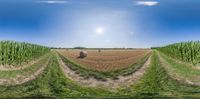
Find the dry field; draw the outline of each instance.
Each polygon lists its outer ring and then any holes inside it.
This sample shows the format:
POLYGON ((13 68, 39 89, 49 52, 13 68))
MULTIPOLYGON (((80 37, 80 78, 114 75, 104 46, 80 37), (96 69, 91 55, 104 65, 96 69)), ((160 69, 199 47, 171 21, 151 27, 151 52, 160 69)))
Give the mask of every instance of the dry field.
POLYGON ((101 71, 112 71, 121 69, 126 68, 133 64, 138 62, 141 59, 148 53, 150 52, 150 50, 144 49, 141 49, 137 50, 101 50, 100 54, 98 51, 99 50, 87 50, 87 57, 80 59, 79 57, 78 59, 80 50, 57 50, 60 54, 64 56, 70 60, 78 64, 79 64, 85 68, 90 69, 101 71))

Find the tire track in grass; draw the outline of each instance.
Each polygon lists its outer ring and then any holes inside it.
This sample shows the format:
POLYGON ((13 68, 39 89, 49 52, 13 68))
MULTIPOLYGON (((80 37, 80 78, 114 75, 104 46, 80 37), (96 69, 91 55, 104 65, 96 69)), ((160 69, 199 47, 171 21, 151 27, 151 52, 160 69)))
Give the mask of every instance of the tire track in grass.
POLYGON ((8 86, 19 85, 35 79, 41 74, 42 74, 42 73, 46 68, 48 65, 50 58, 48 58, 45 63, 44 65, 43 65, 37 70, 32 74, 31 74, 27 76, 20 74, 16 75, 16 77, 8 78, 0 78, 0 85, 8 86))
POLYGON ((161 63, 161 66, 163 66, 167 72, 169 76, 173 79, 177 80, 178 81, 189 85, 200 86, 200 82, 194 82, 185 77, 182 77, 181 75, 174 72, 173 73, 173 69, 169 67, 172 67, 170 66, 171 64, 166 61, 160 54, 157 50, 156 53, 158 56, 161 63))
POLYGON ((94 78, 89 77, 91 78, 85 79, 85 78, 80 76, 80 75, 76 73, 76 71, 71 70, 62 60, 58 55, 58 54, 56 55, 61 68, 65 75, 67 77, 79 83, 79 84, 91 87, 102 87, 112 90, 118 89, 116 88, 127 86, 133 84, 137 81, 144 75, 146 71, 149 66, 151 58, 151 55, 148 59, 140 69, 130 75, 126 76, 119 76, 117 80, 113 80, 109 78, 108 77, 106 81, 101 81, 94 78))

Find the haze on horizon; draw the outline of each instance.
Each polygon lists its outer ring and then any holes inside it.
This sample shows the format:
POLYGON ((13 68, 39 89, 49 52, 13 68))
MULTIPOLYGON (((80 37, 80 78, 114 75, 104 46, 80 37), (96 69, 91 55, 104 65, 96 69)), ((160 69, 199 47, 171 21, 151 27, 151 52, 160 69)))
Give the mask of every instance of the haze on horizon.
POLYGON ((124 47, 135 48, 146 48, 154 46, 162 46, 164 45, 182 41, 200 40, 200 1, 198 0, 125 0, 19 0, 0 0, 0 40, 10 40, 33 43, 55 47, 74 47, 79 46, 97 48, 111 48, 115 47, 120 48, 124 47))

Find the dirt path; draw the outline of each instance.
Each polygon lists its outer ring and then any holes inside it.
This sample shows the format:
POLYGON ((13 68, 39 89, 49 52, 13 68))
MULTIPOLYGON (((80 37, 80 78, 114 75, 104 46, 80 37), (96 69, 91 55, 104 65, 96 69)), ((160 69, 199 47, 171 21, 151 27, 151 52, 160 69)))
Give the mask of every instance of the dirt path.
POLYGON ((119 76, 117 80, 107 79, 107 81, 101 81, 97 80, 94 78, 85 79, 77 74, 67 66, 65 64, 57 54, 57 56, 58 60, 60 65, 60 67, 63 71, 66 76, 67 77, 79 83, 79 84, 88 86, 93 87, 99 87, 103 88, 102 87, 112 90, 114 90, 120 87, 120 86, 124 86, 126 87, 131 84, 133 84, 138 80, 144 75, 146 70, 149 66, 151 58, 151 55, 149 58, 145 63, 139 70, 132 74, 124 77, 123 76, 119 76))
POLYGON ((19 85, 24 83, 35 79, 41 74, 43 74, 41 73, 45 70, 44 69, 48 66, 49 58, 46 63, 42 66, 40 67, 42 68, 40 68, 32 74, 31 74, 27 76, 22 75, 18 75, 15 77, 6 79, 4 78, 0 78, 0 85, 8 86, 13 85, 19 85))
POLYGON ((48 56, 47 55, 47 54, 43 56, 36 60, 32 61, 31 61, 27 64, 20 66, 13 66, 5 65, 7 66, 3 65, 0 65, 0 71, 8 71, 21 70, 33 65, 34 64, 38 62, 48 56))
POLYGON ((185 77, 181 76, 181 75, 174 72, 173 73, 173 69, 170 68, 170 64, 161 56, 159 52, 156 51, 156 53, 158 56, 162 66, 164 67, 168 74, 171 78, 176 80, 182 83, 183 83, 196 86, 200 86, 200 82, 194 82, 185 77))

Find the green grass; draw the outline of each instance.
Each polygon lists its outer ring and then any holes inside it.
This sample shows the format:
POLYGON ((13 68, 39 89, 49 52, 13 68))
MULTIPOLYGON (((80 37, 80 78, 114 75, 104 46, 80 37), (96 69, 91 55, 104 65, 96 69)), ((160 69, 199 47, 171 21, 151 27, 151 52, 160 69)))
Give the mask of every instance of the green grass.
POLYGON ((175 62, 177 61, 175 60, 171 58, 170 58, 162 53, 159 54, 171 65, 169 65, 172 69, 174 73, 178 73, 179 75, 184 77, 191 78, 195 76, 196 76, 196 77, 200 75, 200 70, 195 69, 190 66, 185 65, 187 64, 175 62))
POLYGON ((150 53, 147 55, 138 62, 134 64, 133 64, 127 68, 126 68, 119 70, 107 72, 102 72, 89 69, 83 68, 84 67, 71 61, 62 55, 60 53, 59 55, 63 61, 70 69, 75 71, 83 77, 86 78, 92 77, 96 79, 105 81, 106 79, 107 78, 118 79, 117 76, 122 75, 122 76, 126 76, 131 74, 141 68, 145 62, 146 62, 149 57, 151 53, 150 53))
POLYGON ((169 76, 165 70, 161 65, 158 57, 154 52, 152 57, 151 64, 146 73, 137 84, 130 86, 132 87, 126 88, 122 88, 119 92, 119 94, 124 95, 122 94, 127 94, 127 96, 141 98, 149 98, 153 97, 156 98, 177 97, 175 98, 179 97, 183 98, 184 97, 200 97, 200 87, 187 85, 188 84, 183 84, 173 79, 169 76))
POLYGON ((83 87, 77 84, 64 76, 64 75, 59 67, 59 65, 56 57, 54 56, 50 59, 50 63, 48 64, 48 68, 46 69, 45 70, 41 76, 35 80, 31 81, 21 85, 14 86, 10 86, 4 87, 6 86, 0 86, 0 98, 11 98, 16 97, 14 98, 31 97, 95 97, 112 96, 113 94, 113 93, 104 89, 98 88, 83 87))
POLYGON ((28 75, 32 74, 40 68, 41 68, 41 66, 45 65, 45 64, 48 60, 50 56, 50 52, 49 55, 45 56, 45 58, 44 58, 38 62, 34 64, 31 66, 25 68, 21 70, 6 71, 1 71, 0 74, 0 78, 12 78, 18 76, 16 75, 30 76, 28 75))
POLYGON ((142 98, 146 99, 151 98, 149 99, 156 98, 186 98, 184 99, 199 98, 200 96, 200 87, 195 86, 191 86, 184 84, 180 83, 177 81, 172 79, 161 65, 158 57, 155 52, 154 52, 152 57, 150 66, 144 76, 135 84, 129 87, 116 90, 118 92, 111 92, 106 89, 99 88, 93 87, 87 87, 81 86, 75 82, 65 77, 66 76, 62 73, 57 60, 56 56, 53 55, 50 59, 48 66, 45 70, 42 75, 35 80, 29 82, 21 85, 13 86, 0 86, 0 98, 14 98, 12 97, 19 98, 25 97, 34 98, 42 97, 55 98, 78 98, 82 97, 87 98, 137 98, 135 99, 142 98))

